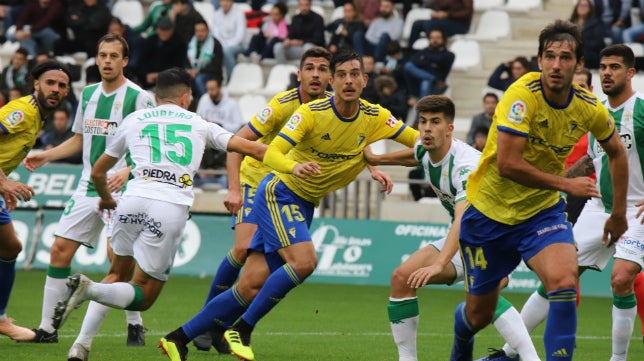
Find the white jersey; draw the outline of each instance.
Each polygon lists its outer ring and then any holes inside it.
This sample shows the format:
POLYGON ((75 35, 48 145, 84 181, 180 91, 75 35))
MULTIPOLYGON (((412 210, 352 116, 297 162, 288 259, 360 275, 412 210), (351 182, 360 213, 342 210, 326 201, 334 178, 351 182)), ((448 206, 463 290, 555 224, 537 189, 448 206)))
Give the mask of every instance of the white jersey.
MULTIPOLYGON (((105 93, 101 82, 85 87, 82 91, 72 130, 76 133, 83 135, 83 171, 76 192, 78 194, 89 196, 98 196, 95 190, 90 176, 93 165, 113 141, 114 135, 125 117, 138 109, 154 107, 154 101, 148 93, 128 79, 121 87, 109 94, 105 93)), ((109 174, 121 169, 127 165, 124 157, 113 167, 109 174)))
POLYGON ((448 152, 442 160, 437 163, 432 162, 427 151, 422 146, 419 140, 415 145, 415 158, 420 162, 424 169, 425 177, 429 182, 444 207, 453 219, 454 213, 455 203, 466 199, 465 191, 469 174, 477 168, 482 153, 461 141, 453 138, 452 143, 448 152))
POLYGON ((133 179, 129 181, 124 197, 128 195, 160 200, 172 203, 191 206, 193 202, 193 178, 200 165, 206 147, 227 151, 228 142, 233 134, 215 124, 207 122, 196 114, 173 104, 165 104, 154 108, 136 111, 127 117, 114 138, 105 151, 107 155, 119 158, 129 151, 133 164, 133 179))
MULTIPOLYGON (((627 206, 631 206, 644 199, 644 177, 643 173, 644 149, 644 96, 638 92, 618 107, 612 108, 605 99, 604 104, 615 121, 616 126, 626 150, 629 168, 629 177, 627 195, 627 206)), ((597 178, 597 186, 602 198, 593 198, 589 201, 602 206, 606 212, 610 213, 612 209, 613 191, 607 158, 600 144, 593 136, 589 134, 589 143, 588 154, 593 160, 597 178)))

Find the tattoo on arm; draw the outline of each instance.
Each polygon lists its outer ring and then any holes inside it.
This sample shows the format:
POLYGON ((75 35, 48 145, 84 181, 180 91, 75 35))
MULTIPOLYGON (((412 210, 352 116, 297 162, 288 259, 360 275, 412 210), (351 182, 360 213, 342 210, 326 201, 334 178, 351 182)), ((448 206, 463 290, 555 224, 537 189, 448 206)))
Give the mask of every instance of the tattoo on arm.
POLYGON ((569 168, 565 171, 565 176, 569 178, 589 176, 596 171, 595 170, 592 160, 588 155, 584 155, 583 157, 578 160, 569 168))

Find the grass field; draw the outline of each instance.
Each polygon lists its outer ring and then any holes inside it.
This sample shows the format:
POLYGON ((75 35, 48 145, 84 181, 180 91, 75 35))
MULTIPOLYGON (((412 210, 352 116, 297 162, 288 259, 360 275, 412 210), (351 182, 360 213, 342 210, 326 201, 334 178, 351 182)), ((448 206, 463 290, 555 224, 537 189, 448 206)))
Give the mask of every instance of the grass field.
MULTIPOLYGON (((292 360, 323 361, 331 360, 372 361, 397 360, 396 349, 390 334, 386 310, 388 287, 305 284, 294 291, 259 324, 253 336, 253 347, 258 361, 288 361, 292 360)), ((154 306, 143 314, 147 334, 145 347, 135 348, 125 347, 126 327, 124 312, 117 310, 111 311, 94 343, 90 356, 91 361, 140 360, 165 360, 156 345, 159 338, 182 324, 199 311, 211 280, 185 277, 172 277, 154 306)), ((446 291, 428 288, 420 291, 421 321, 418 339, 419 360, 448 360, 452 341, 453 308, 463 299, 463 290, 446 291)), ((584 297, 580 306, 577 346, 574 359, 586 361, 605 361, 610 358, 611 342, 611 299, 584 297)), ((73 313, 60 332, 59 344, 18 344, 5 337, 0 338, 0 359, 5 360, 33 360, 37 361, 66 360, 66 355, 78 332, 85 310, 85 306, 73 313)), ((21 325, 34 328, 39 322, 45 273, 40 271, 18 272, 8 312, 21 325)), ((492 326, 479 333, 476 340, 475 357, 485 356, 487 347, 501 347, 502 341, 492 326)), ((642 323, 637 319, 628 360, 644 360, 644 347, 640 333, 642 323)), ((189 360, 237 360, 232 356, 201 352, 190 346, 189 360)), ((537 329, 533 338, 540 355, 544 355, 542 343, 543 326, 537 329)), ((505 294, 508 299, 520 308, 527 296, 523 294, 505 294)), ((100 279, 100 275, 89 275, 94 279, 100 279)))

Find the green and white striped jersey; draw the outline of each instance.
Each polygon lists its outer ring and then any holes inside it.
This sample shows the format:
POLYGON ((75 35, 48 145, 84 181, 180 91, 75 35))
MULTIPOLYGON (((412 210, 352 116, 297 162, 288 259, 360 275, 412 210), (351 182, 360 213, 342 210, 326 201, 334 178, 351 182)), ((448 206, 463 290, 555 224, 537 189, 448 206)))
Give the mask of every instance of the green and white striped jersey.
MULTIPOLYGON (((93 165, 104 152, 106 148, 112 141, 116 131, 125 117, 136 110, 155 106, 154 100, 147 92, 128 79, 121 87, 109 94, 103 92, 102 82, 85 87, 82 91, 72 130, 83 136, 83 171, 76 192, 81 195, 92 196, 97 196, 90 176, 93 165)), ((112 169, 109 174, 121 169, 127 165, 124 156, 112 169)))
MULTIPOLYGON (((644 149, 644 95, 638 92, 618 107, 612 108, 605 99, 603 103, 614 120, 617 130, 626 150, 629 169, 629 176, 627 196, 627 206, 631 206, 644 199, 644 177, 643 173, 644 149)), ((601 199, 594 198, 590 201, 602 205, 607 213, 612 212, 613 190, 608 164, 608 158, 600 144, 590 133, 588 153, 593 162, 597 178, 597 186, 602 197, 601 199)))
POLYGON ((482 153, 467 144, 457 139, 453 138, 452 143, 448 152, 444 158, 438 163, 432 163, 428 153, 422 146, 420 140, 415 143, 415 157, 423 167, 425 174, 425 178, 430 184, 440 200, 443 206, 453 219, 454 213, 455 203, 466 199, 465 192, 468 178, 471 172, 477 168, 482 153))

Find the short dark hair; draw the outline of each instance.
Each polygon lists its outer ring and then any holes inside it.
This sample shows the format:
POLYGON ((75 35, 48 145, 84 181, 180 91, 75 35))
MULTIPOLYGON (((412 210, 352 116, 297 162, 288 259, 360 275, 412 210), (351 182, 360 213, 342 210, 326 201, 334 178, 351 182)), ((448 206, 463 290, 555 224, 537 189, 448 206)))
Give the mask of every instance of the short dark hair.
POLYGON ((208 30, 209 28, 207 21, 203 19, 197 19, 199 20, 195 21, 194 25, 203 24, 208 30))
POLYGON ((22 47, 19 47, 15 52, 15 53, 25 55, 23 56, 27 57, 29 56, 29 52, 26 48, 22 47))
POLYGON ((419 114, 424 112, 443 113, 448 123, 453 123, 455 116, 455 106, 452 100, 448 97, 440 95, 430 95, 422 98, 417 102, 416 107, 416 112, 419 114))
POLYGON ((582 74, 586 75, 587 79, 587 84, 586 84, 589 88, 592 84, 592 75, 591 71, 587 68, 584 67, 578 72, 575 74, 582 74))
POLYGON ((52 114, 55 114, 57 112, 64 112, 67 118, 71 117, 70 116, 70 112, 65 106, 61 106, 55 109, 54 110, 52 114))
POLYGON ((193 81, 191 76, 184 68, 174 67, 173 68, 167 69, 160 72, 157 78, 156 85, 154 91, 159 98, 168 99, 172 99, 180 97, 184 93, 191 90, 193 81))
POLYGON ((584 50, 584 41, 578 26, 566 20, 556 20, 555 22, 548 25, 540 32, 539 41, 538 56, 542 56, 544 51, 547 46, 554 42, 571 42, 574 46, 574 51, 578 62, 583 58, 584 50))
POLYGON ((58 70, 62 71, 67 75, 69 80, 68 84, 71 83, 71 79, 72 79, 70 71, 68 67, 64 64, 56 60, 50 59, 38 64, 32 69, 31 74, 32 80, 37 80, 46 72, 52 70, 58 70))
POLYGON ((306 50, 301 57, 299 69, 303 69, 304 64, 307 58, 323 58, 330 62, 332 57, 330 52, 326 48, 317 46, 316 47, 312 47, 306 50))
POLYGON ((121 35, 114 33, 109 33, 104 35, 98 40, 96 49, 98 54, 101 44, 105 42, 105 43, 116 42, 120 42, 122 46, 122 58, 129 58, 129 46, 127 42, 121 35))
POLYGON ((284 16, 287 14, 288 10, 288 9, 287 5, 283 2, 279 2, 273 5, 273 7, 278 9, 280 13, 284 16))
POLYGON ((635 63, 635 58, 634 54, 632 50, 629 46, 622 44, 611 45, 606 47, 600 51, 600 59, 604 57, 615 56, 622 57, 624 65, 628 68, 633 68, 635 63))
POLYGON ((483 99, 484 100, 489 97, 493 97, 498 103, 499 98, 498 98, 497 94, 490 92, 488 92, 484 94, 483 99))
POLYGON ((359 61, 361 71, 364 73, 365 70, 363 61, 361 56, 354 50, 350 48, 341 48, 332 56, 330 64, 330 68, 331 74, 334 74, 337 66, 344 63, 355 60, 359 61))

